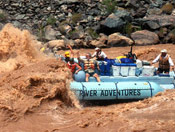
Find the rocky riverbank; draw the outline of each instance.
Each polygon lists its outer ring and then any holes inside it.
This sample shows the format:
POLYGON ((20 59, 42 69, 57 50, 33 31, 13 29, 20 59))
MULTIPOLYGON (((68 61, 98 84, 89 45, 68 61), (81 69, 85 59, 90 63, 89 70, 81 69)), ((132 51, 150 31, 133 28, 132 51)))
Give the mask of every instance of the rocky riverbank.
POLYGON ((117 1, 109 0, 49 0, 8 0, 4 0, 0 2, 0 29, 7 23, 11 23, 15 26, 22 29, 28 29, 31 33, 36 35, 37 39, 43 42, 49 44, 50 47, 56 50, 61 49, 65 49, 67 44, 71 44, 74 48, 92 48, 97 46, 100 47, 126 46, 132 44, 134 39, 135 45, 150 45, 160 43, 175 43, 175 1, 173 0, 115 0, 117 1))

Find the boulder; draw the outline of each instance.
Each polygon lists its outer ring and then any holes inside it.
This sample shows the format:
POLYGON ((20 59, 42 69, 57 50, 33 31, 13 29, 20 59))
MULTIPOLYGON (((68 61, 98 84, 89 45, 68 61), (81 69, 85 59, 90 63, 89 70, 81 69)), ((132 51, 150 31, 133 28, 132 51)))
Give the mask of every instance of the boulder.
POLYGON ((149 26, 145 28, 153 29, 157 29, 161 27, 171 26, 175 25, 175 17, 172 15, 151 15, 142 19, 138 19, 137 22, 145 26, 145 25, 149 26))
POLYGON ((15 27, 20 28, 22 24, 18 21, 13 21, 12 23, 15 27))
POLYGON ((96 47, 103 48, 107 47, 107 45, 97 40, 92 40, 90 43, 91 47, 96 47))
POLYGON ((100 34, 100 37, 98 39, 101 43, 106 44, 107 44, 108 38, 109 37, 103 34, 100 34))
POLYGON ((0 9, 0 22, 6 22, 8 18, 8 15, 4 10, 0 9))
POLYGON ((62 1, 58 0, 55 0, 55 2, 58 2, 60 4, 64 4, 68 3, 69 4, 78 3, 80 1, 78 0, 60 0, 62 1))
POLYGON ((139 8, 140 4, 140 0, 128 0, 128 1, 125 6, 131 6, 129 7, 139 8))
POLYGON ((75 47, 75 41, 70 39, 64 39, 65 45, 67 49, 68 47, 66 46, 70 45, 71 47, 75 47))
POLYGON ((155 33, 159 36, 160 39, 165 37, 167 35, 168 31, 169 30, 165 27, 163 28, 162 28, 155 33))
POLYGON ((136 45, 146 45, 157 44, 159 42, 159 38, 157 34, 153 32, 151 32, 147 30, 143 30, 141 31, 137 31, 131 34, 131 38, 134 40, 136 45))
POLYGON ((174 9, 171 14, 171 15, 175 16, 175 9, 174 9))
POLYGON ((68 35, 70 39, 74 39, 73 40, 77 39, 81 39, 85 37, 85 36, 83 31, 75 30, 68 33, 70 34, 68 35))
POLYGON ((53 40, 48 42, 48 46, 53 49, 54 48, 60 49, 64 49, 66 44, 65 45, 65 41, 63 40, 53 40))
POLYGON ((155 21, 148 21, 144 23, 143 22, 143 27, 146 29, 151 29, 155 30, 160 28, 160 25, 155 21))
POLYGON ((65 35, 72 31, 72 29, 70 25, 66 24, 60 24, 59 29, 60 33, 64 35, 65 35))
POLYGON ((132 19, 131 14, 128 12, 124 10, 119 10, 121 11, 115 11, 117 12, 113 13, 107 17, 104 21, 102 21, 98 30, 100 30, 97 32, 101 32, 109 35, 109 34, 120 31, 123 29, 127 22, 130 22, 132 19))
POLYGON ((56 38, 56 32, 49 24, 47 27, 46 25, 45 32, 45 39, 48 40, 55 40, 56 38))
POLYGON ((20 20, 24 18, 25 16, 25 14, 18 14, 15 16, 16 20, 20 20))
MULTIPOLYGON (((154 2, 159 6, 157 7, 161 7, 163 4, 163 0, 154 0, 154 2)), ((153 1, 152 0, 152 2, 153 2, 153 1)))
POLYGON ((133 44, 133 41, 129 38, 120 34, 121 33, 116 33, 112 34, 108 36, 108 40, 107 45, 112 46, 125 46, 133 44))
POLYGON ((169 32, 168 35, 164 38, 163 42, 166 43, 174 43, 175 45, 175 30, 174 28, 171 32, 170 30, 170 34, 169 32))
POLYGON ((80 39, 76 39, 75 41, 74 39, 75 45, 74 44, 75 48, 77 48, 88 47, 84 41, 80 39))
POLYGON ((161 7, 163 4, 163 0, 145 0, 149 3, 150 7, 154 8, 152 7, 161 7))
POLYGON ((158 8, 150 8, 152 9, 148 9, 147 12, 148 15, 161 15, 162 14, 162 10, 158 8))
POLYGON ((131 13, 134 18, 141 18, 145 16, 147 12, 147 9, 145 8, 139 8, 136 10, 132 10, 132 12, 131 13))

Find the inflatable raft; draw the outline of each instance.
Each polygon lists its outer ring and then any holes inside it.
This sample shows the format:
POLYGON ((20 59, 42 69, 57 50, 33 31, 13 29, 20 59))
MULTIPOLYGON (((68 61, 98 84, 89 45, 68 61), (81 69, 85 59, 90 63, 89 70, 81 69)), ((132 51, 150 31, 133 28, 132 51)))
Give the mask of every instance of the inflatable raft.
MULTIPOLYGON (((175 89, 175 82, 174 78, 175 78, 174 74, 170 75, 168 74, 155 75, 155 68, 151 66, 147 66, 145 67, 143 66, 139 67, 135 64, 119 64, 111 66, 110 65, 110 70, 107 70, 108 73, 106 75, 104 68, 104 64, 102 70, 100 71, 104 73, 99 73, 101 81, 102 82, 96 82, 96 78, 90 77, 89 82, 85 82, 85 75, 84 71, 80 71, 79 73, 74 76, 75 81, 71 82, 70 87, 70 88, 75 94, 79 100, 100 100, 131 99, 141 99, 148 98, 153 96, 159 92, 161 92, 167 89, 175 89)), ((107 64, 106 67, 108 67, 107 64)))

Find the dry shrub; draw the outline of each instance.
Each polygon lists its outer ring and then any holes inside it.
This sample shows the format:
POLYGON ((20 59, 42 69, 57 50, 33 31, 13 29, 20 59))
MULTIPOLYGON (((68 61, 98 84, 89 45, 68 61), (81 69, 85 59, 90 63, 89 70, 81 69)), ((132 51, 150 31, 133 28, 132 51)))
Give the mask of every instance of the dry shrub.
POLYGON ((164 13, 171 14, 174 7, 173 6, 171 3, 165 3, 167 4, 163 5, 161 9, 164 13))

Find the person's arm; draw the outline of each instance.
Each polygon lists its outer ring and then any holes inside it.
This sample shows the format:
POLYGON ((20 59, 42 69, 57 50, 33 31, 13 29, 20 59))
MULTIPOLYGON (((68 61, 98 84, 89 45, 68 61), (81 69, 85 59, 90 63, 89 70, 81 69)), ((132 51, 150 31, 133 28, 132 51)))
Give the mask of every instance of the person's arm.
POLYGON ((81 70, 83 69, 77 64, 76 65, 77 69, 78 68, 75 73, 76 74, 81 70))
POLYGON ((170 69, 170 71, 174 71, 174 66, 171 66, 170 69))
POLYGON ((169 61, 168 59, 170 66, 174 66, 174 64, 171 58, 172 57, 169 57, 169 61))
POLYGON ((156 63, 156 61, 157 63, 160 57, 160 55, 158 55, 152 62, 152 64, 156 63))
POLYGON ((107 55, 102 51, 101 53, 103 58, 105 58, 103 59, 107 58, 107 55))
POLYGON ((91 57, 94 58, 95 57, 97 53, 95 51, 91 57))
POLYGON ((168 59, 170 66, 170 71, 174 71, 174 64, 171 58, 172 57, 169 57, 169 61, 168 59))
POLYGON ((100 68, 98 63, 95 59, 94 63, 96 68, 100 71, 100 68))
POLYGON ((77 57, 78 61, 81 61, 80 54, 78 50, 77 52, 77 57))
POLYGON ((80 58, 80 54, 78 50, 77 53, 77 58, 80 58))
POLYGON ((97 64, 97 68, 100 72, 100 68, 98 62, 97 64))
POLYGON ((77 52, 77 55, 78 63, 83 62, 83 59, 80 58, 80 54, 78 50, 77 52))
POLYGON ((71 58, 74 58, 74 53, 71 46, 70 45, 66 46, 70 49, 71 54, 71 58))

